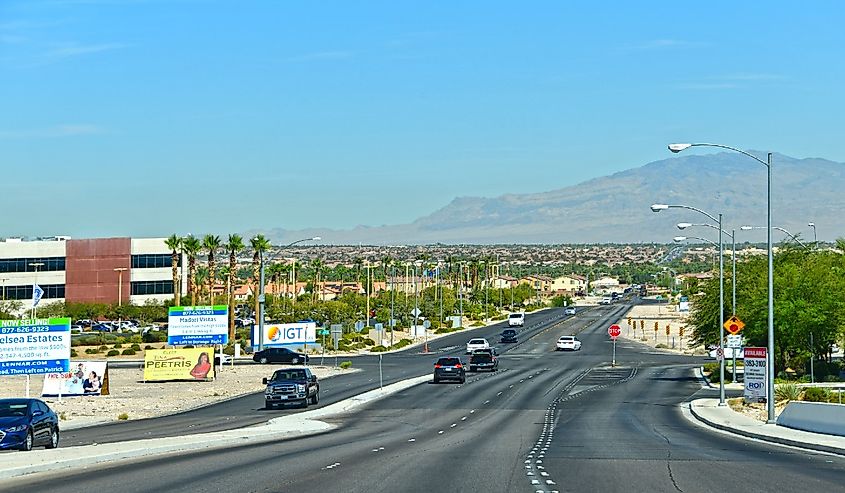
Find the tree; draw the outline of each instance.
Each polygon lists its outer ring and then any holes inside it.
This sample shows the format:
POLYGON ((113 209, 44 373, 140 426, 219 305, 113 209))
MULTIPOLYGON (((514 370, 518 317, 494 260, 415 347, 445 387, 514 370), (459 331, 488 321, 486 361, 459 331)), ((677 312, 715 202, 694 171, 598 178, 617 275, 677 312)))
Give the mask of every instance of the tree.
POLYGON ((318 291, 322 294, 323 291, 320 285, 320 277, 321 271, 324 267, 324 263, 322 259, 318 257, 311 261, 311 266, 314 270, 315 274, 314 287, 312 291, 312 303, 316 301, 317 298, 316 295, 318 291))
POLYGON ((199 240, 191 235, 189 235, 183 239, 182 244, 183 253, 187 254, 188 260, 189 277, 188 280, 188 293, 191 298, 192 307, 196 305, 197 286, 196 285, 196 258, 201 249, 201 244, 199 240))
POLYGON ((171 251, 172 276, 174 292, 174 300, 175 306, 181 306, 181 281, 179 275, 178 268, 181 258, 182 243, 183 239, 177 235, 173 234, 165 240, 165 244, 171 251))
POLYGON ((228 277, 227 288, 227 300, 229 315, 229 340, 234 340, 235 336, 234 315, 234 278, 237 273, 237 254, 245 248, 242 237, 237 234, 230 234, 225 248, 229 255, 228 277))
POLYGON ((261 234, 259 234, 250 239, 250 244, 253 250, 253 272, 254 298, 255 318, 258 323, 259 311, 259 295, 260 291, 259 287, 260 279, 260 266, 264 253, 268 251, 271 245, 268 239, 261 234))
POLYGON ((207 234, 203 239, 202 246, 207 252, 208 257, 208 289, 210 305, 214 305, 214 287, 216 283, 215 258, 216 251, 221 247, 221 241, 219 236, 207 234))

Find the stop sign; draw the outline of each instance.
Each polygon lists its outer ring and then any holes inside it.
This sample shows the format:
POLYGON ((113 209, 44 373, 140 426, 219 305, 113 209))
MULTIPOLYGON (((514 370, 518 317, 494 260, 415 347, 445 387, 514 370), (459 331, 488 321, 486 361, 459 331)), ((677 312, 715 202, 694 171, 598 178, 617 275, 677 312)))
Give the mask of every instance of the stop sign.
POLYGON ((619 325, 613 324, 608 329, 608 333, 611 338, 616 339, 621 333, 621 329, 619 325))

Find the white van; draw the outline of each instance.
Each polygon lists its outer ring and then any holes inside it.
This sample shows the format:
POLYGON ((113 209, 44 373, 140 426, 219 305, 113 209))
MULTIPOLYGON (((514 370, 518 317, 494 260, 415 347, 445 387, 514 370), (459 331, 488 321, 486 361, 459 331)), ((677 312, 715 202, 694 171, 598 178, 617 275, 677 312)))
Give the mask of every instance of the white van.
POLYGON ((525 317, 525 313, 511 313, 508 318, 508 325, 512 327, 515 326, 524 326, 525 317))

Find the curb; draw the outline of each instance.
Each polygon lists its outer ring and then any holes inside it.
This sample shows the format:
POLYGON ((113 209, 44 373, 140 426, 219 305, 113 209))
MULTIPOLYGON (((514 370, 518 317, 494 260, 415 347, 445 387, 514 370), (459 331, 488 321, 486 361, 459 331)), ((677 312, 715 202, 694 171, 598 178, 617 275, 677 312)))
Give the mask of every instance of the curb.
POLYGON ((766 442, 808 450, 822 452, 840 456, 845 456, 845 449, 807 442, 803 442, 781 437, 752 432, 717 423, 702 416, 695 410, 696 406, 693 405, 694 401, 688 402, 688 408, 692 416, 702 423, 708 426, 731 434, 754 439, 766 442))

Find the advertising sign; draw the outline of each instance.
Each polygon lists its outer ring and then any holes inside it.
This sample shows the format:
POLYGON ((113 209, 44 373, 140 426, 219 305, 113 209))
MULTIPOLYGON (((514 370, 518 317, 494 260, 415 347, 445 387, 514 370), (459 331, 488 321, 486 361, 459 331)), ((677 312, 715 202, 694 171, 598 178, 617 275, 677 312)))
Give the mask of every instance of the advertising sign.
POLYGON ((152 350, 145 351, 144 366, 144 381, 200 380, 209 381, 214 379, 213 348, 183 348, 152 350))
POLYGON ((59 373, 69 371, 71 338, 69 318, 50 318, 48 319, 13 320, 0 320, 0 375, 13 375, 59 373))
POLYGON ((726 338, 726 342, 725 347, 730 348, 742 348, 742 342, 743 336, 739 335, 728 335, 726 338))
POLYGON ((228 307, 224 305, 216 305, 214 306, 202 306, 170 307, 168 315, 168 345, 203 345, 226 344, 228 340, 228 307))
POLYGON ((44 397, 94 395, 108 395, 108 374, 106 361, 74 361, 69 372, 45 374, 41 395, 44 397))
POLYGON ((767 367, 767 349, 763 347, 759 348, 746 347, 744 351, 744 400, 748 403, 752 402, 763 403, 767 403, 767 378, 768 374, 767 367))
POLYGON ((678 311, 681 312, 688 312, 689 310, 689 304, 688 297, 686 296, 680 296, 679 300, 678 311))
MULTIPOLYGON (((264 347, 268 347, 281 346, 291 344, 297 344, 312 343, 316 342, 316 322, 296 322, 298 323, 276 324, 268 324, 264 326, 263 340, 261 342, 264 347)), ((260 338, 258 324, 253 329, 253 347, 258 347, 260 338)))

